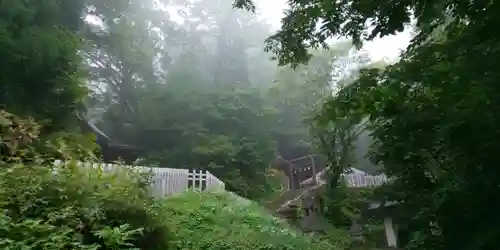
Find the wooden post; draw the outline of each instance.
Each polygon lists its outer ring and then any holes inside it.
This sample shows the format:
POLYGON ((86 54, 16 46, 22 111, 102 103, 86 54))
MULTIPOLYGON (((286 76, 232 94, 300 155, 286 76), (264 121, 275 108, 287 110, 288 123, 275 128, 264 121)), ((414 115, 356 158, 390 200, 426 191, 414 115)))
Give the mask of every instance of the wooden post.
POLYGON ((293 170, 292 164, 293 163, 289 162, 288 167, 289 175, 288 179, 289 181, 289 189, 291 190, 295 189, 294 175, 293 170))
POLYGON ((388 216, 384 218, 384 223, 386 235, 387 243, 389 247, 393 247, 396 248, 397 246, 397 229, 394 224, 393 221, 392 217, 388 216))
POLYGON ((310 155, 312 171, 313 177, 312 175, 313 180, 313 184, 316 185, 318 184, 317 179, 317 173, 315 163, 314 156, 312 155, 310 155))

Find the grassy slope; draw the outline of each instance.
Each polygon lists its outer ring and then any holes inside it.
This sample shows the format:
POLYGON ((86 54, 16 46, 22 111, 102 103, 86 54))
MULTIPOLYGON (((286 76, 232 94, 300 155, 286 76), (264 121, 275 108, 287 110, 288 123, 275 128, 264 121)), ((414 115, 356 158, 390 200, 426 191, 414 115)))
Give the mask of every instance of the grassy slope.
POLYGON ((270 215, 267 211, 250 201, 238 197, 230 193, 204 193, 188 192, 181 195, 168 198, 164 203, 166 214, 166 222, 174 236, 176 249, 203 250, 219 250, 223 249, 240 250, 289 250, 333 250, 339 249, 325 242, 313 242, 310 237, 305 236, 289 227, 287 223, 270 215))

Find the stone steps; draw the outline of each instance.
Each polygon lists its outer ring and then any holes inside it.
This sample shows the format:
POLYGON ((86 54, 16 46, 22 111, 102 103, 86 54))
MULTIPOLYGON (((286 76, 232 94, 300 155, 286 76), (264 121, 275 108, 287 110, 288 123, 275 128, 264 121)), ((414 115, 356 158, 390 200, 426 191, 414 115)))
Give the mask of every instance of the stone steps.
POLYGON ((273 211, 275 211, 279 208, 285 203, 290 200, 292 200, 298 196, 299 194, 300 196, 300 190, 286 190, 288 191, 284 191, 279 197, 272 201, 267 204, 266 205, 267 208, 273 211))

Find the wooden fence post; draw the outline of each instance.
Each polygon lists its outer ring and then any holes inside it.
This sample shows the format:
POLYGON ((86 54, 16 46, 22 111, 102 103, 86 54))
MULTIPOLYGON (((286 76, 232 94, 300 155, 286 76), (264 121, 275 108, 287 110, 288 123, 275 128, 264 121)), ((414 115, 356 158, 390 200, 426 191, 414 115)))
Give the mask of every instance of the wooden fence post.
POLYGON ((199 191, 205 191, 207 187, 207 171, 205 170, 201 170, 191 169, 189 170, 188 183, 188 188, 199 191))

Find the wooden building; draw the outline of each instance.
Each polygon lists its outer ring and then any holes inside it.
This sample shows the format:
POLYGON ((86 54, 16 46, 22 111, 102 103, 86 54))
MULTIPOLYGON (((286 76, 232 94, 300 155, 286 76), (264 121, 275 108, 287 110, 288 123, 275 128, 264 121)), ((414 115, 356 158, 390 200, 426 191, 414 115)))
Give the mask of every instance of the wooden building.
POLYGON ((78 122, 83 133, 91 133, 95 134, 96 138, 96 143, 101 147, 100 153, 103 159, 103 161, 107 163, 120 160, 126 162, 124 163, 129 164, 136 160, 140 155, 140 150, 137 146, 128 145, 112 139, 108 136, 94 124, 86 119, 80 115, 77 115, 78 122))

